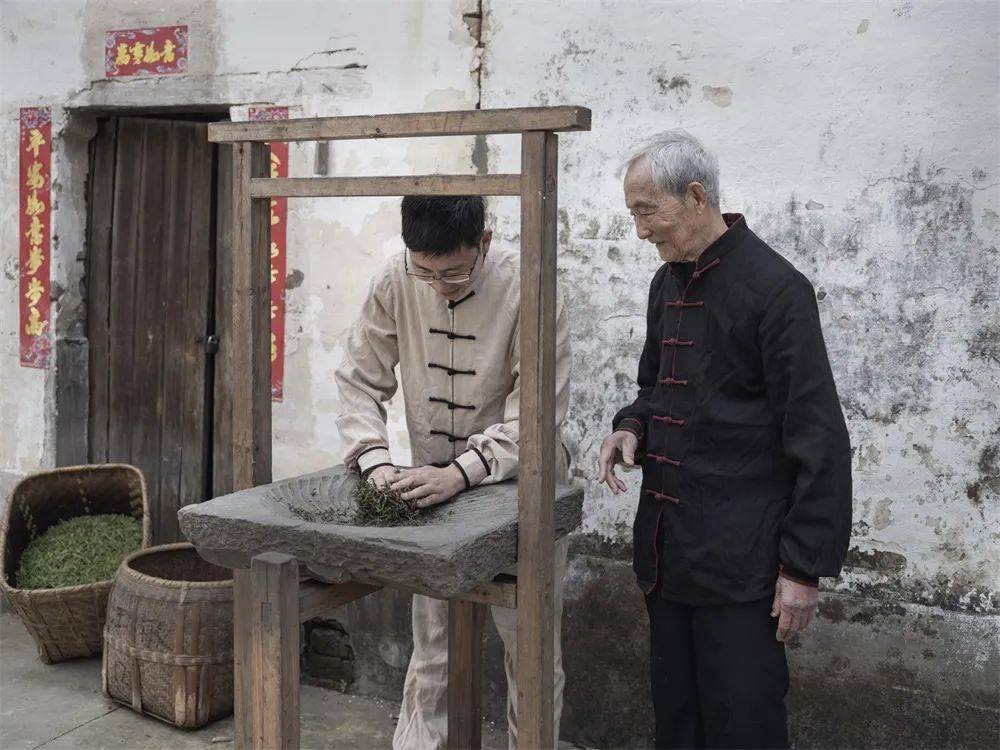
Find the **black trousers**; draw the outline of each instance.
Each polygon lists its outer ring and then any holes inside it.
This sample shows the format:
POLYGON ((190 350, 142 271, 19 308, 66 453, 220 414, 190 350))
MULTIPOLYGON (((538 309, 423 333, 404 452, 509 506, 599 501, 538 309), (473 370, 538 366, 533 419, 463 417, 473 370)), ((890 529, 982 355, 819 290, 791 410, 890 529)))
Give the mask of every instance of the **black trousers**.
POLYGON ((655 748, 788 748, 788 741, 784 698, 788 688, 788 673, 784 645, 775 639, 777 620, 770 617, 771 598, 748 603, 693 607, 661 599, 658 589, 646 596, 651 632, 651 685, 655 716, 655 748))

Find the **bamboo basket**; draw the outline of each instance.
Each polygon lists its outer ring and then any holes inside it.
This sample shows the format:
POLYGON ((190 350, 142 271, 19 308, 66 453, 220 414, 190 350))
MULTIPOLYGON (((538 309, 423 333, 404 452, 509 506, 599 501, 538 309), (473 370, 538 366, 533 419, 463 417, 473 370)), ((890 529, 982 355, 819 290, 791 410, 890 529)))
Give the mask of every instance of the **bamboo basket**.
POLYGON ((59 522, 79 516, 112 513, 131 515, 142 522, 142 547, 148 546, 152 537, 145 480, 138 468, 123 464, 103 464, 59 468, 27 476, 16 485, 12 491, 0 525, 0 588, 36 643, 41 661, 50 663, 97 654, 101 651, 106 609, 112 579, 76 586, 47 589, 21 589, 16 587, 15 575, 22 555, 30 542, 59 522))
POLYGON ((190 543, 177 543, 149 548, 127 557, 119 569, 109 601, 102 666, 102 688, 109 697, 181 728, 197 728, 233 713, 233 584, 231 571, 201 560, 190 543))

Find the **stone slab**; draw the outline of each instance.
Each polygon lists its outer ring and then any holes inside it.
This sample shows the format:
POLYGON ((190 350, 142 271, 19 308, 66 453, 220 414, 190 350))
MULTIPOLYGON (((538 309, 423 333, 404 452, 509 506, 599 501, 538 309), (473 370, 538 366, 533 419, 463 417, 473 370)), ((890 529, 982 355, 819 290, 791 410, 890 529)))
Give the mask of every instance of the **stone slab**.
MULTIPOLYGON (((291 511, 294 506, 317 510, 333 508, 347 512, 355 505, 351 494, 359 478, 340 465, 319 472, 256 487, 183 508, 178 515, 182 532, 205 559, 228 568, 248 567, 251 557, 272 550, 295 556, 311 577, 334 584, 349 580, 402 587, 449 597, 462 594, 517 564, 517 481, 476 487, 460 494, 451 502, 422 513, 419 526, 367 527, 338 523, 307 522, 291 511)), ((566 535, 581 523, 583 490, 568 486, 557 486, 555 510, 556 539, 566 535)))

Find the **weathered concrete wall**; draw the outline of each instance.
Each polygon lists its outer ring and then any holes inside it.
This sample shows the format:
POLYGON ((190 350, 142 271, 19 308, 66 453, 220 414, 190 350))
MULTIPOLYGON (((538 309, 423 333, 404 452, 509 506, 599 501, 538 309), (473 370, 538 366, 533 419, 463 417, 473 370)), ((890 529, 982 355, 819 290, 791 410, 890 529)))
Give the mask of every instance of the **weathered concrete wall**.
MULTIPOLYGON (((733 12, 723 4, 685 3, 650 4, 640 13, 633 4, 501 3, 489 6, 483 106, 507 106, 524 101, 529 80, 534 86, 533 104, 583 100, 594 109, 594 132, 562 137, 560 277, 574 314, 576 353, 570 432, 580 460, 576 475, 592 481, 597 446, 613 411, 627 399, 642 338, 646 283, 659 263, 654 248, 635 239, 612 167, 636 136, 677 125, 699 134, 717 151, 722 165, 723 209, 744 212, 751 227, 810 277, 816 288, 830 355, 855 447, 856 497, 853 562, 865 572, 846 579, 843 590, 857 591, 867 583, 890 584, 903 598, 972 611, 997 609, 1000 467, 998 463, 998 278, 997 11, 990 3, 855 4, 770 4, 767 12, 733 12)), ((590 486, 587 530, 613 537, 632 520, 632 504, 590 486)), ((490 168, 508 167, 517 157, 506 141, 490 151, 490 168)), ((503 238, 514 238, 517 216, 506 212, 498 220, 503 238)))
MULTIPOLYGON (((483 107, 584 102, 594 110, 594 131, 560 138, 560 280, 572 314, 575 366, 568 434, 578 459, 574 474, 588 486, 583 547, 599 551, 575 561, 570 586, 576 604, 596 600, 595 586, 628 577, 599 550, 628 543, 635 498, 615 497, 594 484, 597 449, 614 411, 629 399, 644 332, 643 316, 648 282, 659 263, 654 247, 636 240, 613 168, 636 137, 670 127, 687 127, 714 148, 722 165, 723 210, 745 212, 750 226, 812 279, 854 448, 855 520, 848 570, 823 601, 821 620, 790 654, 794 666, 793 727, 801 744, 941 746, 995 742, 998 724, 996 615, 1000 609, 1000 461, 1000 320, 998 316, 998 107, 997 5, 988 2, 775 4, 752 6, 689 2, 655 3, 495 2, 484 13, 483 107)), ((516 143, 498 138, 487 145, 490 170, 504 171, 517 163, 516 143)), ((515 240, 518 214, 505 204, 498 210, 498 236, 515 240)), ((608 601, 601 622, 627 623, 634 604, 608 601)), ((633 642, 645 636, 642 616, 605 637, 633 642)), ((603 685, 597 685, 585 706, 600 705, 603 685)))
MULTIPOLYGON (((288 104, 291 117, 473 108, 477 100, 478 48, 464 14, 476 12, 475 0, 400 3, 246 2, 82 2, 55 3, 4 2, 0 52, 3 86, 0 96, 0 149, 0 336, 0 418, 0 468, 21 474, 54 462, 54 373, 19 368, 17 326, 17 142, 19 106, 52 105, 56 151, 53 158, 54 214, 53 278, 62 294, 52 311, 59 336, 83 336, 80 281, 84 262, 86 143, 92 134, 94 109, 230 107, 234 119, 245 119, 248 105, 288 104), (104 30, 188 23, 191 53, 188 75, 105 81, 102 57, 104 30)), ((331 375, 341 356, 341 343, 365 293, 371 269, 399 247, 398 200, 291 200, 289 210, 285 401, 274 406, 274 465, 276 478, 299 474, 336 463, 342 453, 334 422, 338 402, 331 375)), ((329 147, 330 174, 458 172, 472 170, 472 139, 415 139, 376 143, 335 142, 329 147)), ((316 145, 292 144, 289 165, 292 176, 312 176, 316 145)), ((406 458, 400 399, 392 407, 393 436, 400 440, 406 458)))
MULTIPOLYGON (((633 139, 666 127, 686 126, 717 151, 722 165, 723 208, 746 213, 750 226, 813 279, 855 453, 855 528, 848 570, 824 595, 819 620, 789 653, 793 664, 792 729, 798 746, 993 746, 997 735, 1000 511, 998 256, 998 11, 995 2, 847 3, 547 2, 270 3, 141 1, 125 7, 108 2, 4 3, 0 55, 0 140, 15 143, 18 107, 52 103, 60 139, 55 156, 57 256, 57 330, 74 337, 80 299, 87 107, 223 105, 242 118, 248 104, 288 104, 293 116, 574 103, 594 109, 594 131, 561 137, 560 283, 572 314, 576 370, 567 434, 576 455, 575 476, 587 491, 584 529, 573 545, 564 628, 568 678, 564 736, 600 746, 637 746, 649 737, 645 613, 628 567, 634 496, 613 497, 594 484, 597 447, 617 406, 629 397, 641 341, 647 284, 659 262, 653 248, 635 239, 614 168, 633 139), (104 29, 187 22, 192 28, 192 71, 184 77, 111 83, 101 80, 100 43, 104 29)), ((291 202, 285 403, 275 406, 275 476, 284 477, 318 469, 341 458, 332 375, 343 338, 375 262, 399 246, 395 201, 291 202)), ((17 367, 16 160, 9 145, 0 151, 0 472, 23 473, 52 461, 53 375, 17 367)), ((516 137, 480 141, 332 144, 331 169, 335 173, 516 170, 516 137)), ((409 652, 407 600, 382 592, 342 612, 356 657, 354 690, 398 697, 409 652)), ((490 636, 487 711, 501 719, 504 684, 496 637, 490 636)), ((493 201, 499 242, 517 243, 517 202, 493 201)), ((292 175, 311 175, 314 145, 292 145, 292 175)), ((406 443, 396 403, 392 435, 406 443)))

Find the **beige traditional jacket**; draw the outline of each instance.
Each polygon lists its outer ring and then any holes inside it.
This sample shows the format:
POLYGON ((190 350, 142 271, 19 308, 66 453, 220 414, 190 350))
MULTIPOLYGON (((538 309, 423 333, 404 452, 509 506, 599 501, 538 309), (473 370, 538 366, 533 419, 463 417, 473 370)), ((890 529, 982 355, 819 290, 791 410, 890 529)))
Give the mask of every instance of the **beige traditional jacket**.
MULTIPOLYGON (((384 403, 394 396, 398 386, 393 368, 399 363, 413 466, 457 464, 470 486, 507 479, 518 474, 520 255, 492 247, 462 300, 450 302, 441 297, 427 284, 405 274, 403 253, 394 256, 374 279, 360 316, 349 334, 344 361, 335 373, 343 410, 336 423, 346 444, 345 463, 365 473, 380 465, 391 464, 384 403)), ((571 361, 566 314, 561 304, 557 307, 556 424, 561 425, 567 411, 571 361)), ((556 451, 566 451, 559 441, 556 451)))

